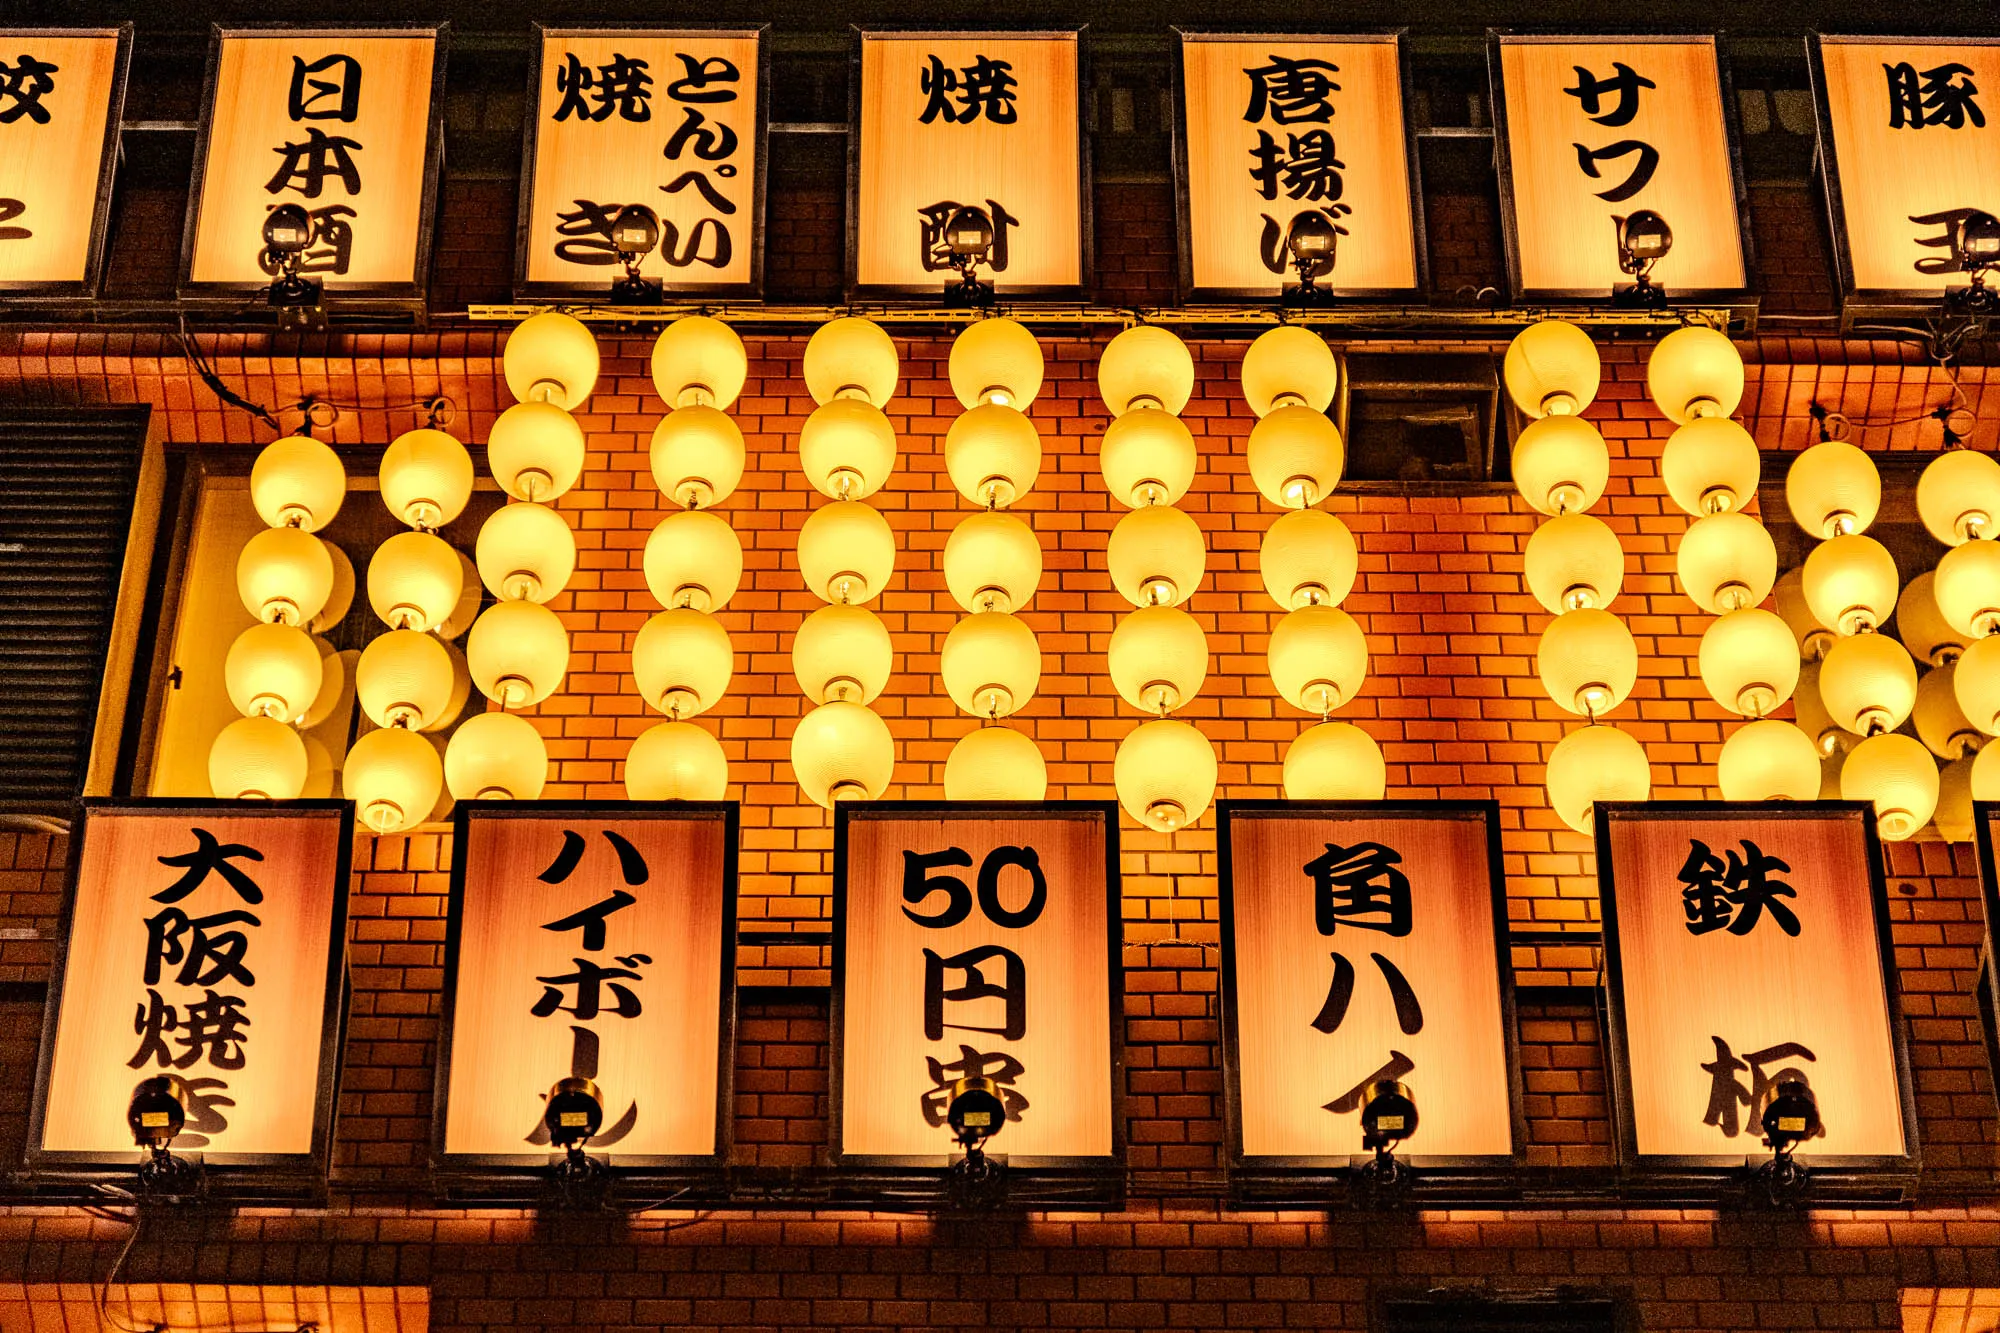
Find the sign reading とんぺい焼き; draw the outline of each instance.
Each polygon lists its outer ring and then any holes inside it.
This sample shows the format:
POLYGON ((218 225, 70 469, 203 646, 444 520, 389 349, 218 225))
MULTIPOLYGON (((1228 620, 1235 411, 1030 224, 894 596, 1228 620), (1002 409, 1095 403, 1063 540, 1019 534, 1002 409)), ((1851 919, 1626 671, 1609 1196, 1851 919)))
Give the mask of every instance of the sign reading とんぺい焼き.
POLYGON ((1183 287, 1193 297, 1271 297, 1298 280, 1286 240, 1296 217, 1309 211, 1322 217, 1335 240, 1331 270, 1316 277, 1317 286, 1345 295, 1407 295, 1424 285, 1413 157, 1406 118, 1400 38, 1395 35, 1317 37, 1182 33, 1180 47, 1181 118, 1177 127, 1183 287))
POLYGON ((563 1078, 588 1078, 600 1089, 603 1122, 586 1147, 623 1170, 719 1166, 728 1151, 734 1011, 736 805, 729 803, 624 803, 475 802, 461 805, 455 817, 453 884, 448 923, 445 1036, 441 1047, 434 1144, 445 1172, 546 1167, 554 1150, 544 1116, 552 1086, 563 1078))
POLYGON ((1495 34, 1491 51, 1503 220, 1511 286, 1517 296, 1606 297, 1631 277, 1619 266, 1618 221, 1642 209, 1659 213, 1672 231, 1672 246, 1649 275, 1672 296, 1740 294, 1748 285, 1747 233, 1743 221, 1743 191, 1716 44, 1712 36, 1557 37, 1495 34))
POLYGON ((97 29, 0 29, 0 295, 94 293, 101 261, 117 149, 132 28, 128 25, 97 29))
POLYGON ((50 995, 29 1152, 29 1169, 130 1164, 137 1150, 126 1116, 138 1083, 157 1076, 170 1080, 186 1111, 185 1129, 170 1145, 176 1153, 199 1152, 209 1167, 324 1168, 331 1136, 345 971, 344 929, 353 807, 342 801, 244 802, 199 805, 87 803, 74 835, 73 874, 50 995))
POLYGON ((835 899, 834 1154, 837 1163, 932 1168, 944 1166, 955 1147, 947 1118, 954 1083, 967 1077, 992 1080, 1005 1115, 989 1146, 1016 1169, 1115 1166, 1122 1158, 1117 1027, 1121 999, 1114 806, 1089 802, 1048 802, 1018 807, 892 802, 837 806, 835 899))
POLYGON ((613 238, 613 221, 630 204, 649 207, 659 219, 659 239, 638 270, 673 293, 755 294, 761 282, 763 177, 767 85, 761 29, 542 29, 531 83, 527 180, 522 201, 516 284, 523 295, 602 293, 625 272, 613 238))
POLYGON ((1088 224, 1081 114, 1078 33, 865 32, 860 33, 858 119, 851 139, 849 285, 857 291, 935 295, 956 272, 947 224, 963 207, 979 211, 991 242, 978 276, 1002 295, 1076 294, 1087 280, 1088 224))
POLYGON ((1894 1170, 1908 1168, 1918 1150, 1872 810, 1864 803, 1816 802, 1781 805, 1661 802, 1597 806, 1598 865, 1621 1160, 1634 1167, 1729 1166, 1767 1155, 1762 1118, 1781 1083, 1804 1082, 1817 1102, 1821 1128, 1795 1148, 1801 1162, 1894 1170))
POLYGON ((263 238, 266 219, 274 208, 290 203, 305 210, 313 230, 300 258, 299 272, 333 291, 391 295, 416 293, 426 272, 441 131, 438 108, 443 74, 442 29, 424 26, 401 28, 218 29, 215 35, 182 270, 183 288, 226 290, 265 287, 280 271, 263 238))

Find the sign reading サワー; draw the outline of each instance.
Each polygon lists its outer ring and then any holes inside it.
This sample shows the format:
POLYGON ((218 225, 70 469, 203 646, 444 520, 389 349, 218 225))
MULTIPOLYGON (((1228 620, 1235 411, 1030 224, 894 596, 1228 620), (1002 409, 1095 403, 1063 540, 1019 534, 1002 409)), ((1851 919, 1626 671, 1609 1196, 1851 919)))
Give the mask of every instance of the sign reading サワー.
POLYGON ((865 32, 860 35, 858 119, 852 139, 849 286, 862 291, 937 294, 954 272, 946 225, 962 207, 980 210, 991 232, 990 254, 979 275, 1001 294, 1074 294, 1086 282, 1087 214, 1079 107, 1079 43, 1075 31, 1032 33, 931 33, 865 32))
POLYGON ((558 1080, 574 1076, 593 1080, 604 1101, 602 1128, 586 1146, 616 1169, 638 1172, 720 1165, 727 1151, 734 1001, 736 805, 728 803, 621 803, 478 802, 461 805, 456 815, 444 1034, 440 1055, 434 1146, 442 1169, 465 1174, 547 1167, 553 1152, 544 1119, 547 1094, 558 1080))
POLYGON ((1016 1174, 1102 1171, 1123 1161, 1122 1125, 1118 1114, 1121 1047, 1116 1032, 1121 993, 1115 865, 1116 807, 1089 802, 1052 802, 1020 807, 885 802, 837 807, 833 1103, 835 1160, 844 1167, 941 1168, 956 1150, 946 1114, 957 1079, 992 1079, 1006 1118, 988 1146, 1016 1174))
POLYGON ((343 935, 353 807, 339 801, 245 802, 202 805, 87 803, 77 830, 71 889, 52 981, 29 1153, 30 1169, 130 1165, 138 1153, 126 1117, 134 1089, 144 1079, 164 1076, 176 1083, 186 1109, 186 1129, 171 1145, 176 1154, 199 1153, 209 1167, 324 1168, 332 1128, 345 960, 343 935))
POLYGON ((1716 46, 1713 37, 1554 37, 1495 34, 1492 51, 1503 220, 1511 283, 1516 295, 1602 297, 1630 278, 1620 269, 1616 221, 1641 209, 1657 212, 1672 229, 1672 248, 1650 275, 1673 296, 1741 293, 1747 286, 1747 232, 1743 223, 1743 193, 1716 46))
POLYGON ((1286 245, 1287 231, 1300 213, 1317 212, 1332 229, 1336 241, 1333 267, 1318 285, 1348 295, 1405 295, 1422 286, 1422 257, 1399 39, 1396 35, 1328 37, 1181 34, 1181 119, 1177 127, 1183 288, 1195 296, 1273 296, 1296 277, 1286 245))
POLYGON ((754 294, 761 280, 765 87, 761 29, 541 29, 537 48, 528 133, 529 177, 523 190, 516 284, 523 294, 600 293, 625 272, 612 240, 612 222, 627 205, 649 206, 660 220, 660 241, 639 267, 643 276, 662 281, 667 292, 754 294))
POLYGON ((132 26, 98 29, 0 29, 0 292, 70 294, 95 291, 116 158, 132 26))
POLYGON ((1908 1172, 1918 1149, 1872 813, 1863 803, 1819 802, 1786 805, 1709 803, 1600 804, 1597 813, 1598 859, 1621 1154, 1627 1165, 1657 1168, 1730 1166, 1768 1157, 1760 1120, 1778 1083, 1803 1080, 1817 1100, 1823 1131, 1798 1146, 1796 1156, 1817 1170, 1908 1172))
POLYGON ((435 174, 441 143, 437 100, 441 94, 444 55, 439 27, 400 28, 216 30, 184 252, 182 285, 196 290, 267 287, 278 271, 266 253, 263 227, 271 208, 292 203, 304 208, 315 229, 299 270, 331 290, 392 294, 415 291, 427 264, 435 174))
MULTIPOLYGON (((1364 1151, 1358 1113, 1370 1085, 1386 1079, 1406 1084, 1418 1109, 1418 1125, 1397 1153, 1425 1166, 1505 1169, 1520 1149, 1520 1102, 1496 806, 1492 802, 1348 803, 1233 801, 1220 803, 1220 895, 1225 1065, 1229 1078, 1232 1160, 1240 1191, 1261 1197, 1283 1196, 1278 1177, 1342 1167, 1364 1151)), ((1296 1184, 1307 1198, 1324 1198, 1323 1188, 1296 1184)))

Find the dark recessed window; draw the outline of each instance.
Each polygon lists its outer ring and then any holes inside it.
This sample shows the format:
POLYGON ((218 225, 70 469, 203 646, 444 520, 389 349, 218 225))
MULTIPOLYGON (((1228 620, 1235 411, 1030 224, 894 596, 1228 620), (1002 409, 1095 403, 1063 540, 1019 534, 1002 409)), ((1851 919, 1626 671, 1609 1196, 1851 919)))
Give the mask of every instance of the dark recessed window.
POLYGON ((1346 425, 1347 457, 1345 481, 1414 484, 1481 483, 1505 479, 1505 452, 1498 447, 1499 378, 1493 358, 1484 354, 1353 354, 1347 358, 1346 425))

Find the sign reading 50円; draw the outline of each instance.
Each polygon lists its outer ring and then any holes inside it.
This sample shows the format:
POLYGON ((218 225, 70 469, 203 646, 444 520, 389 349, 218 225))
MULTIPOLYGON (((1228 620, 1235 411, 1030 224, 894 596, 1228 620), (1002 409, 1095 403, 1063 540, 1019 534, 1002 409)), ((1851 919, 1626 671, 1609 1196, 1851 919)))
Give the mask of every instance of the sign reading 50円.
POLYGON ((131 36, 131 25, 94 30, 0 29, 0 293, 94 291, 108 211, 131 36))

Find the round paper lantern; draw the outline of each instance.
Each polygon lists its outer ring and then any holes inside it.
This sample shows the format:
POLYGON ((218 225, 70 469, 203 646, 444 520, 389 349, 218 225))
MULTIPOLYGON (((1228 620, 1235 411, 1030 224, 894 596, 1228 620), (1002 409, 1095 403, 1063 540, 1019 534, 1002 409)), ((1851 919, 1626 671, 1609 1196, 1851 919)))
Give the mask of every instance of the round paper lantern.
POLYGON ((425 428, 406 432, 395 439, 384 453, 380 469, 381 496, 389 511, 408 526, 428 530, 438 528, 459 517, 469 500, 474 480, 474 465, 464 445, 444 431, 425 428))
POLYGON ((968 410, 987 402, 1026 411, 1042 389, 1044 373, 1044 357, 1036 338, 1022 324, 1005 317, 990 317, 973 321, 954 341, 949 354, 948 377, 962 406, 968 410))
POLYGON ((1972 636, 1959 634, 1946 620, 1934 596, 1934 572, 1926 571, 1915 576, 1903 590, 1895 608, 1897 635, 1917 660, 1934 666, 1954 659, 1963 651, 1972 636))
POLYGON ((1302 405, 1317 413, 1323 413, 1333 400, 1339 381, 1338 361, 1323 337, 1299 325, 1280 325, 1261 334, 1247 349, 1241 371, 1242 394, 1260 419, 1279 406, 1302 405))
POLYGON ((367 563, 367 588, 370 604, 378 618, 393 627, 431 631, 443 623, 456 607, 465 585, 464 564, 460 555, 442 539, 428 532, 408 531, 395 534, 383 541, 367 563))
POLYGON ((420 730, 442 717, 449 703, 453 682, 453 660, 442 644, 431 635, 412 630, 392 630, 373 639, 361 651, 356 673, 356 696, 365 715, 379 727, 400 726, 420 730))
POLYGON ((224 800, 247 799, 290 800, 302 795, 308 778, 309 758, 304 740, 294 728, 267 716, 245 716, 230 723, 214 738, 208 758, 208 778, 213 795, 224 800))
POLYGON ((331 644, 315 637, 314 643, 321 656, 321 683, 313 701, 297 724, 303 730, 309 730, 327 721, 346 693, 347 665, 351 657, 358 667, 359 654, 350 649, 347 653, 335 651, 331 644))
POLYGON ((857 399, 881 409, 893 398, 900 376, 899 356, 893 340, 878 324, 861 317, 841 317, 820 326, 808 341, 803 360, 803 377, 815 402, 822 405, 841 399, 857 399))
POLYGON ((310 623, 323 609, 333 589, 335 570, 328 545, 302 528, 278 527, 254 533, 238 556, 237 587, 243 606, 259 620, 298 626, 310 623))
MULTIPOLYGON (((1767 530, 1755 518, 1739 513, 1720 513, 1696 519, 1685 531, 1676 553, 1676 573, 1685 592, 1703 610, 1714 615, 1760 604, 1769 595, 1777 577, 1776 547, 1767 530)), ((1810 562, 1807 577, 1810 585, 1810 562)))
POLYGON ((475 543, 477 568, 482 584, 498 598, 546 602, 563 591, 576 566, 576 536, 559 513, 541 504, 515 501, 498 509, 483 522, 475 543))
POLYGON ((726 693, 733 674, 734 652, 728 633, 712 616, 696 610, 677 608, 658 612, 642 627, 634 643, 632 662, 638 691, 648 704, 675 719, 695 716, 713 707, 726 693))
POLYGON ((1140 724, 1120 742, 1114 761, 1114 788, 1123 809, 1140 824, 1155 831, 1171 833, 1196 823, 1212 801, 1219 771, 1213 746, 1199 730, 1184 721, 1162 718, 1140 724))
POLYGON ((1039 433, 1025 413, 1014 407, 988 401, 959 415, 948 428, 944 449, 947 472, 959 494, 980 507, 1006 507, 1031 490, 1041 469, 1042 451, 1039 433))
POLYGON ((874 713, 858 703, 835 701, 820 705, 800 720, 791 742, 791 762, 800 787, 813 802, 830 809, 837 800, 879 800, 893 777, 895 744, 886 724, 874 713))
POLYGON ((1960 708, 1971 723, 1987 735, 2000 735, 2000 635, 1973 641, 1955 663, 1953 678, 1954 689, 1960 708))
POLYGON ((858 501, 832 501, 815 510, 802 525, 798 541, 798 558, 807 587, 826 601, 840 603, 865 603, 880 594, 893 572, 896 552, 895 537, 887 521, 878 511, 858 501))
POLYGON ((859 397, 835 398, 816 409, 808 418, 799 436, 800 463, 808 479, 820 493, 836 499, 862 499, 878 491, 894 471, 898 448, 893 426, 880 408, 859 397))
POLYGON ((493 711, 468 718, 453 734, 442 757, 447 788, 455 799, 535 800, 540 797, 547 778, 548 760, 545 743, 536 728, 520 715, 493 711))
POLYGON ((729 523, 715 514, 698 510, 683 510, 668 514, 654 527, 643 551, 643 572, 651 594, 665 607, 684 607, 710 613, 723 608, 738 591, 743 571, 743 555, 740 539, 729 523))
POLYGON ((1040 649, 1033 631, 1017 618, 1004 612, 983 612, 964 617, 948 633, 942 649, 940 672, 950 696, 962 711, 986 718, 1005 717, 1026 705, 1039 684, 1042 663, 1040 649))
POLYGON ((1187 600, 1197 589, 1206 571, 1207 546, 1197 522, 1171 506, 1151 506, 1127 512, 1116 524, 1107 543, 1107 564, 1118 592, 1136 606, 1173 606, 1187 600))
MULTIPOLYGON (((472 686, 469 666, 462 651, 450 641, 439 640, 451 662, 452 678, 450 693, 444 708, 434 720, 416 729, 428 732, 436 732, 448 728, 464 714, 469 700, 472 686)), ((336 662, 341 658, 328 658, 329 663, 336 662)), ((358 654, 353 654, 358 669, 358 654)))
POLYGON ((465 654, 472 679, 484 695, 510 709, 538 704, 561 686, 569 661, 568 635, 559 618, 543 605, 525 600, 490 605, 476 620, 467 639, 465 654))
POLYGON ((1511 398, 1522 413, 1532 418, 1578 415, 1588 408, 1598 392, 1601 373, 1600 355, 1589 335, 1575 325, 1562 320, 1545 319, 1527 326, 1511 342, 1503 360, 1503 376, 1511 398))
POLYGON ((1609 525, 1585 513, 1567 513, 1544 521, 1531 535, 1525 549, 1524 576, 1531 592, 1546 610, 1558 615, 1579 609, 1607 609, 1622 587, 1625 560, 1622 545, 1609 525))
POLYGON ((1992 456, 1969 449, 1953 449, 1942 454, 1925 467, 1916 487, 1916 499, 1919 515, 1930 534, 1948 547, 1973 539, 1996 537, 1995 519, 2000 517, 2000 464, 1992 456))
POLYGON ((1119 416, 1107 427, 1100 446, 1099 463, 1106 486, 1114 498, 1131 507, 1175 504, 1188 491, 1196 470, 1197 452, 1190 430, 1178 417, 1158 408, 1138 407, 1119 416))
POLYGON ((1983 801, 2000 801, 2000 747, 1988 744, 1982 747, 1972 761, 1971 783, 1973 799, 1983 801))
POLYGON ((1723 800, 1737 802, 1776 800, 1812 800, 1818 798, 1822 784, 1821 754, 1810 737, 1793 724, 1773 719, 1760 719, 1738 728, 1725 740, 1717 765, 1717 782, 1723 800))
POLYGON ((1957 699, 1955 682, 1956 664, 1946 664, 1930 669, 1919 681, 1913 713, 1913 721, 1919 738, 1933 753, 1946 760, 1955 760, 1969 754, 1983 743, 1984 736, 1966 716, 1957 699))
POLYGON ((1304 406, 1282 406, 1269 411, 1251 430, 1248 445, 1248 467, 1261 494, 1271 503, 1287 508, 1304 508, 1316 504, 1338 485, 1344 466, 1344 443, 1337 427, 1323 413, 1304 406))
POLYGON ((1954 631, 1968 639, 1985 637, 2000 629, 2000 541, 1967 541, 1947 551, 1936 567, 1932 591, 1941 614, 1954 631))
POLYGON ((1198 694, 1207 674, 1208 656, 1206 636, 1192 616, 1176 607, 1156 606, 1136 610, 1122 619, 1112 633, 1108 651, 1109 671, 1116 689, 1126 702, 1143 711, 1158 714, 1178 708, 1198 694))
POLYGON ((1786 571, 1773 586, 1773 597, 1776 613, 1785 621, 1793 636, 1802 657, 1816 661, 1835 638, 1834 631, 1818 621, 1804 595, 1802 567, 1786 571))
POLYGON ((327 747, 310 735, 302 738, 307 757, 306 775, 300 795, 307 799, 332 799, 335 790, 336 768, 327 747))
POLYGON ((1741 510, 1755 494, 1760 476, 1760 455, 1755 442, 1747 430, 1725 416, 1697 418, 1678 428, 1665 444, 1660 468, 1670 497, 1681 509, 1696 516, 1741 510))
POLYGON ((1896 607, 1899 579, 1893 557, 1882 544, 1867 536, 1856 534, 1833 537, 1811 550, 1803 567, 1802 588, 1811 612, 1822 623, 1836 629, 1845 636, 1884 625, 1896 607))
POLYGON ((791 657, 794 673, 802 690, 815 704, 836 701, 870 704, 882 693, 893 670, 894 652, 890 634, 881 619, 863 606, 837 605, 823 606, 806 617, 794 638, 791 657))
POLYGON ((343 466, 331 447, 311 437, 294 435, 278 439, 264 447, 253 464, 250 486, 253 503, 264 522, 273 527, 293 526, 311 533, 325 527, 334 518, 344 499, 346 478, 343 466))
POLYGON ((942 781, 948 801, 1044 801, 1047 788, 1046 763, 1039 749, 1028 736, 1003 726, 981 726, 959 740, 948 755, 942 781))
POLYGON ((599 370, 598 346, 588 327, 571 316, 555 311, 542 311, 524 321, 509 334, 503 354, 504 373, 510 392, 520 402, 547 402, 567 412, 576 410, 592 393, 599 370))
POLYGON ((1938 802, 1940 784, 1937 764, 1928 750, 1914 738, 1889 732, 1864 739, 1847 756, 1839 775, 1842 800, 1871 802, 1876 816, 1878 834, 1888 842, 1908 839, 1928 822, 1938 802))
POLYGON ((963 610, 1019 612, 1032 600, 1043 571, 1043 551, 1029 524, 1010 514, 990 510, 961 520, 946 541, 942 562, 948 590, 963 610))
POLYGON ((1299 801, 1382 800, 1386 789, 1386 764, 1377 742, 1358 727, 1341 721, 1325 721, 1306 729, 1288 747, 1283 764, 1283 785, 1286 798, 1299 801))
POLYGON ((355 802, 357 818, 366 827, 379 834, 404 832, 423 822, 437 804, 443 788, 443 764, 435 746, 424 735, 392 726, 371 731, 358 738, 348 751, 342 771, 343 793, 355 802))
POLYGON ((472 558, 453 548, 461 567, 460 593, 450 612, 432 631, 442 640, 452 640, 464 634, 471 626, 484 602, 484 587, 472 558))
POLYGON ((1578 417, 1550 415, 1530 423, 1519 435, 1511 456, 1514 481, 1520 494, 1537 511, 1550 515, 1582 512, 1592 507, 1601 496, 1609 480, 1609 449, 1595 425, 1578 417))
POLYGON ((743 437, 734 420, 726 413, 712 406, 688 405, 669 412, 654 429, 650 447, 650 469, 660 492, 687 508, 707 508, 723 501, 739 486, 747 457, 743 437))
POLYGON ((651 374, 657 393, 670 408, 681 409, 698 404, 725 412, 737 400, 747 377, 747 355, 739 335, 728 325, 707 315, 687 315, 664 327, 655 343, 651 358, 651 374))
POLYGON ((351 561, 340 547, 327 541, 325 548, 332 565, 333 577, 328 596, 320 611, 308 621, 306 627, 315 633, 321 633, 345 618, 351 608, 356 588, 355 572, 351 561))
POLYGON ((1259 559, 1260 576, 1268 593, 1285 611, 1312 605, 1339 605, 1350 594, 1358 572, 1358 549, 1352 533, 1339 518, 1322 510, 1308 509, 1285 512, 1270 525, 1262 540, 1259 559))
POLYGON ((1823 756, 1848 748, 1857 737, 1842 729, 1834 720, 1821 696, 1819 682, 1821 662, 1810 662, 1802 665, 1798 684, 1794 691, 1793 702, 1797 725, 1810 737, 1823 756))
POLYGON ((1977 759, 1969 755, 1943 766, 1939 774, 1939 796, 1933 816, 1933 824, 1940 837, 1948 842, 1969 843, 1975 838, 1975 821, 1973 805, 1972 771, 1977 759))
POLYGON ((1691 324, 1669 334, 1656 345, 1647 364, 1648 391, 1660 412, 1679 426, 1699 417, 1730 416, 1736 410, 1744 389, 1744 369, 1740 354, 1726 335, 1711 328, 1691 324))
POLYGON ((1637 646, 1622 620, 1607 611, 1586 609, 1558 616, 1544 630, 1537 649, 1538 672, 1551 700, 1570 711, 1595 717, 1619 706, 1629 695, 1637 680, 1637 646))
POLYGON ((1194 375, 1193 357, 1183 341, 1171 331, 1156 325, 1136 325, 1121 332, 1105 346, 1098 363, 1098 382, 1100 393, 1113 418, 1139 407, 1157 408, 1178 416, 1192 394, 1194 375))
POLYGON ((693 723, 670 720, 656 724, 636 738, 625 761, 624 782, 629 799, 641 801, 692 800, 724 800, 728 784, 728 761, 717 738, 693 723))
POLYGON ((1699 673, 1712 698, 1729 712, 1761 718, 1790 698, 1799 681, 1800 659, 1791 630, 1777 614, 1757 608, 1745 608, 1715 618, 1704 632, 1698 652, 1699 673))
POLYGON ((1639 741, 1611 726, 1591 725, 1572 730, 1551 752, 1546 771, 1546 788, 1552 809, 1574 830, 1587 835, 1593 832, 1594 806, 1601 801, 1644 801, 1650 796, 1650 763, 1639 741))
POLYGON ((1864 735, 1880 730, 1893 730, 1909 717, 1917 696, 1917 678, 1914 665, 1903 646, 1890 636, 1873 633, 1844 636, 1828 649, 1817 678, 1820 698, 1834 722, 1845 730, 1864 735))
POLYGON ((507 409, 496 420, 489 435, 487 450, 489 469, 504 491, 514 499, 548 503, 570 490, 581 476, 587 452, 583 430, 570 414, 552 403, 523 402, 507 409))
POLYGON ((1295 707, 1323 717, 1356 697, 1367 675, 1368 656, 1366 639, 1353 617, 1335 607, 1308 607, 1287 612, 1273 627, 1267 654, 1269 671, 1280 695, 1295 707))
POLYGON ((242 714, 268 717, 289 723, 302 718, 314 703, 322 681, 322 657, 310 636, 303 629, 267 622, 246 628, 232 643, 224 660, 225 689, 232 704, 242 714))
POLYGON ((1785 489, 1788 507, 1799 527, 1814 538, 1828 538, 1862 532, 1873 523, 1880 505, 1881 483, 1875 464, 1862 449, 1841 441, 1826 440, 1799 454, 1788 470, 1785 489))

